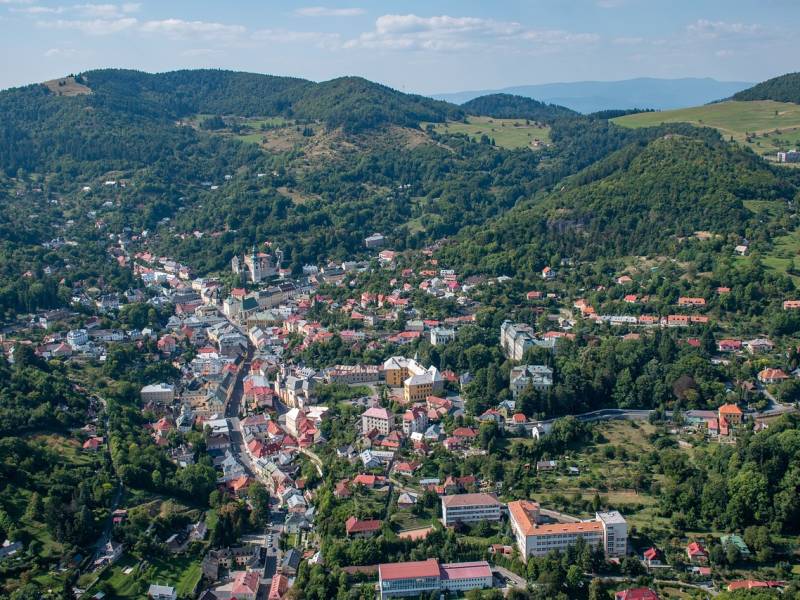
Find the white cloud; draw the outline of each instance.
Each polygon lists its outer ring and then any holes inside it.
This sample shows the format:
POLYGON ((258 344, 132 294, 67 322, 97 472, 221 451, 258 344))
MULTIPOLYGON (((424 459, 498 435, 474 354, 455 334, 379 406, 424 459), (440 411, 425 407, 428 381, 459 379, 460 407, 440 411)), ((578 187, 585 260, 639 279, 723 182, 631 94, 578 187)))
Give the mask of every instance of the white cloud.
POLYGON ((48 58, 70 58, 75 56, 78 54, 77 50, 70 48, 51 48, 44 52, 44 56, 48 58))
POLYGON ((133 17, 125 17, 116 19, 98 19, 76 20, 67 20, 61 19, 49 21, 40 21, 36 24, 41 27, 47 28, 67 30, 77 30, 89 35, 109 35, 130 29, 138 24, 138 20, 133 17))
POLYGON ((735 51, 724 49, 722 49, 715 52, 715 56, 719 57, 720 58, 727 58, 731 57, 735 55, 735 51))
POLYGON ((298 43, 312 44, 318 47, 329 48, 335 48, 341 46, 341 36, 337 33, 328 33, 309 31, 297 31, 281 29, 265 29, 253 32, 252 39, 259 41, 267 41, 275 43, 283 43, 287 44, 298 43))
POLYGON ((162 34, 172 39, 200 38, 207 40, 221 40, 234 38, 246 34, 246 28, 239 25, 227 25, 215 22, 195 21, 186 21, 175 18, 162 20, 142 22, 140 30, 146 33, 157 34, 162 34))
POLYGON ((414 14, 400 15, 387 14, 379 17, 375 24, 375 29, 345 43, 345 47, 352 48, 356 47, 401 50, 445 51, 460 50, 472 47, 477 48, 508 47, 512 45, 524 50, 547 51, 563 44, 594 43, 600 38, 594 33, 575 33, 559 30, 540 30, 525 28, 521 23, 473 17, 457 17, 446 15, 423 17, 414 14))
POLYGON ((128 16, 139 11, 141 5, 137 3, 125 3, 120 5, 107 3, 105 4, 97 4, 90 3, 86 4, 78 4, 67 6, 51 6, 35 5, 9 9, 14 12, 34 15, 71 13, 82 18, 91 19, 114 19, 128 16))
POLYGON ((709 39, 714 39, 722 37, 741 36, 749 36, 761 34, 765 29, 760 25, 756 24, 733 23, 724 21, 713 21, 705 19, 700 19, 686 26, 687 32, 693 35, 709 39))
POLYGON ((128 3, 120 5, 108 3, 101 4, 87 3, 85 4, 78 4, 69 8, 69 10, 76 12, 85 17, 90 18, 103 18, 108 19, 117 18, 137 12, 140 8, 140 4, 128 3))
POLYGON ((26 4, 32 4, 34 0, 0 0, 0 5, 26 4))
POLYGON ((331 8, 320 6, 298 8, 294 12, 295 15, 305 17, 349 17, 362 15, 366 12, 360 8, 331 8))

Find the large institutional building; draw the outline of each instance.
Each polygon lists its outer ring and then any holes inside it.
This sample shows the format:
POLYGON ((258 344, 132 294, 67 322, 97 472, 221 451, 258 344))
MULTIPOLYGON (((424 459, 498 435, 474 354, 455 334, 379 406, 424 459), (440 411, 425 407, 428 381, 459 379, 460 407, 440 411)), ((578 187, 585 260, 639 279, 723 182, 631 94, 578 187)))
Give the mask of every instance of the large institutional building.
POLYGON ((248 280, 254 283, 258 283, 264 279, 275 276, 277 273, 283 258, 283 254, 281 250, 276 248, 273 255, 261 252, 256 252, 255 246, 250 254, 245 254, 241 259, 237 256, 234 256, 231 262, 232 271, 236 274, 245 273, 248 280))
POLYGON ((384 375, 387 385, 394 387, 403 386, 405 403, 423 402, 428 396, 441 394, 444 388, 444 379, 436 367, 432 366, 427 369, 415 360, 402 357, 393 357, 386 360, 383 366, 384 375))
POLYGON ((593 548, 602 547, 607 557, 617 557, 625 555, 627 547, 627 523, 620 513, 616 511, 596 513, 595 520, 570 523, 562 523, 542 524, 540 516, 540 508, 538 504, 530 501, 515 501, 508 504, 509 515, 512 528, 521 556, 525 559, 530 556, 542 556, 553 550, 563 551, 570 546, 575 544, 578 538, 582 538, 593 548))
POLYGON ((440 565, 435 558, 423 561, 383 564, 379 564, 379 583, 381 600, 396 597, 416 597, 422 594, 428 595, 432 592, 463 592, 475 589, 491 588, 493 579, 491 569, 488 563, 484 561, 444 564, 440 565))
POLYGON ((470 493, 466 494, 448 495, 441 497, 442 509, 442 521, 446 527, 458 523, 470 523, 482 521, 499 521, 502 517, 502 504, 494 497, 485 493, 470 493))

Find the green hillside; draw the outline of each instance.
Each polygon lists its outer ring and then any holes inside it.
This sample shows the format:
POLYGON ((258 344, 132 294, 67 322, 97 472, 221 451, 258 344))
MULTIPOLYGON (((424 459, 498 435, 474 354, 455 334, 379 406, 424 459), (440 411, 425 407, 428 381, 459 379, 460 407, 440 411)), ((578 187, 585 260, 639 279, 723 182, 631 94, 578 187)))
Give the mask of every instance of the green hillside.
POLYGON ((778 150, 794 147, 800 138, 800 104, 770 100, 757 100, 753 101, 727 101, 703 106, 669 111, 638 113, 613 119, 614 123, 626 127, 635 128, 656 126, 665 123, 675 123, 684 122, 699 126, 713 127, 722 134, 750 147, 759 154, 773 153, 778 150))
POLYGON ((471 115, 484 115, 496 118, 519 118, 551 123, 554 119, 576 116, 576 112, 564 107, 545 103, 526 97, 507 94, 492 94, 476 98, 461 105, 462 109, 471 115))
POLYGON ((512 119, 502 119, 483 116, 469 116, 463 121, 448 121, 444 123, 422 123, 423 128, 429 125, 439 134, 464 134, 474 141, 479 142, 486 136, 493 141, 497 146, 510 149, 519 148, 538 148, 549 141, 549 128, 545 124, 518 118, 512 119))
POLYGON ((750 88, 737 93, 733 97, 734 100, 746 101, 761 100, 773 100, 781 102, 787 102, 800 103, 800 73, 790 73, 764 81, 750 88))
POLYGON ((519 204, 492 223, 463 233, 460 243, 445 249, 447 259, 470 271, 486 271, 535 277, 538 271, 560 256, 580 261, 596 261, 601 257, 609 259, 633 255, 673 255, 684 239, 691 238, 698 230, 723 235, 749 236, 756 217, 743 205, 746 200, 784 201, 794 197, 796 189, 759 158, 698 129, 696 135, 667 135, 644 146, 632 145, 608 157, 571 178, 547 196, 519 204))

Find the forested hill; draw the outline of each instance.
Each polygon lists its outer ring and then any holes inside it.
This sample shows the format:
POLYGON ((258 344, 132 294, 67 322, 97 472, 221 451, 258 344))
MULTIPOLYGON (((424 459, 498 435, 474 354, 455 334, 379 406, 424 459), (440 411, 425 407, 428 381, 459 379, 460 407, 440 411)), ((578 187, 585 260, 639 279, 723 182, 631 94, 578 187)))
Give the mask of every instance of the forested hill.
POLYGON ((790 102, 800 104, 800 72, 787 74, 767 80, 747 89, 737 93, 733 97, 734 100, 744 101, 767 100, 772 100, 780 102, 790 102))
POLYGON ((423 97, 405 94, 360 78, 343 78, 321 83, 292 78, 214 70, 198 70, 151 74, 135 71, 109 69, 85 72, 75 79, 92 93, 70 96, 58 95, 43 85, 32 85, 0 92, 0 168, 12 173, 21 168, 28 170, 48 170, 54 160, 125 160, 134 165, 153 162, 158 148, 167 153, 194 142, 192 131, 179 131, 174 125, 175 120, 200 113, 247 116, 280 116, 321 121, 329 128, 342 127, 345 131, 355 132, 385 125, 415 126, 422 121, 438 121, 463 117, 463 111, 457 106, 423 97))
POLYGON ((636 255, 668 254, 675 252, 682 238, 690 238, 698 231, 709 231, 715 234, 735 234, 753 239, 761 235, 752 215, 743 205, 744 200, 791 200, 797 189, 755 155, 723 141, 711 130, 686 131, 686 135, 667 134, 645 145, 630 145, 568 179, 547 196, 521 203, 487 226, 463 231, 459 243, 444 249, 447 260, 466 270, 531 276, 559 258, 587 261, 636 255))
POLYGON ((461 105, 461 108, 469 114, 476 115, 484 115, 496 118, 523 118, 543 122, 551 122, 555 119, 562 117, 575 117, 578 113, 562 106, 540 102, 531 98, 507 94, 492 94, 473 99, 461 105))

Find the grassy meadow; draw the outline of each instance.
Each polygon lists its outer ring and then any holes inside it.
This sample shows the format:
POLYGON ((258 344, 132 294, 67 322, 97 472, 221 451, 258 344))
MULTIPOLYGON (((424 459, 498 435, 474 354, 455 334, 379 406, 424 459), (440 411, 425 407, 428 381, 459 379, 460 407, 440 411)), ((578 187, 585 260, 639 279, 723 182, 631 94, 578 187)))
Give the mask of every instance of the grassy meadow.
MULTIPOLYGON (((478 142, 484 134, 495 140, 497 146, 509 149, 524 148, 535 148, 537 141, 542 144, 549 143, 549 128, 541 124, 520 119, 502 119, 479 116, 469 116, 466 122, 457 122, 453 121, 432 124, 436 132, 440 134, 466 134, 474 141, 478 142)), ((427 123, 421 123, 422 129, 426 128, 427 123)))
POLYGON ((665 123, 677 123, 682 122, 715 128, 724 135, 751 148, 759 154, 773 153, 779 150, 793 148, 800 142, 800 105, 766 100, 745 102, 729 101, 682 109, 626 115, 612 120, 617 124, 626 127, 634 128, 655 126, 665 123))

